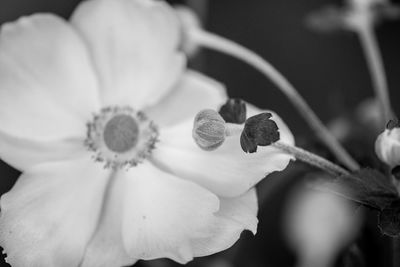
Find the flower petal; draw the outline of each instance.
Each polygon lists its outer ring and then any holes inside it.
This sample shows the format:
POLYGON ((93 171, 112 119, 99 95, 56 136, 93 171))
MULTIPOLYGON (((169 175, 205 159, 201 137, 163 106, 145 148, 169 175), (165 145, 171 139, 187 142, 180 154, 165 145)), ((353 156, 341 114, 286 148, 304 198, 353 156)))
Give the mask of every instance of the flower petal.
MULTIPOLYGON (((193 183, 166 173, 147 162, 120 174, 118 178, 124 181, 120 190, 125 190, 123 194, 119 191, 117 195, 123 202, 122 236, 126 250, 131 257, 146 260, 166 257, 181 263, 189 262, 194 256, 203 256, 212 254, 228 248, 235 243, 244 229, 255 231, 257 223, 257 198, 253 190, 238 198, 232 199, 220 199, 209 191, 193 183)), ((117 208, 113 210, 122 210, 117 208)))
POLYGON ((209 191, 191 182, 180 179, 162 171, 148 163, 144 163, 121 174, 120 179, 125 179, 124 208, 122 235, 126 249, 132 257, 146 260, 167 257, 184 264, 193 258, 193 253, 190 242, 191 238, 203 236, 205 232, 215 219, 213 214, 219 210, 219 199, 209 191))
POLYGON ((164 126, 174 125, 188 119, 193 119, 199 111, 209 108, 216 109, 227 100, 227 94, 224 86, 218 82, 198 72, 189 70, 181 77, 180 80, 173 90, 158 103, 144 112, 155 121, 157 125, 164 126))
MULTIPOLYGON (((177 126, 160 130, 160 141, 152 154, 152 160, 161 167, 178 176, 194 181, 210 190, 220 196, 231 197, 241 195, 270 173, 285 169, 292 157, 271 146, 264 147, 260 147, 257 153, 247 154, 243 152, 240 146, 240 135, 227 137, 223 145, 216 150, 212 151, 205 151, 200 149, 195 143, 192 138, 192 133, 193 121, 188 121, 177 126)), ((283 121, 273 112, 269 111, 273 115, 272 119, 275 120, 280 129, 281 141, 291 144, 294 144, 294 139, 290 131, 283 121)), ((248 105, 249 117, 254 111, 252 106, 248 105)))
POLYGON ((88 244, 84 258, 80 267, 112 267, 131 266, 137 261, 128 255, 125 249, 122 236, 123 205, 126 181, 118 175, 114 174, 107 188, 104 200, 104 204, 99 224, 89 244, 88 244))
POLYGON ((5 24, 2 28, 0 40, 0 131, 11 136, 33 140, 52 141, 67 138, 84 136, 86 132, 85 122, 91 118, 91 113, 99 108, 96 78, 92 69, 85 46, 73 29, 61 18, 51 15, 40 14, 22 18, 15 22, 5 24))
POLYGON ((84 152, 84 138, 78 139, 72 139, 56 141, 40 141, 12 136, 5 134, 0 131, 0 158, 15 168, 21 171, 26 170, 38 164, 53 161, 72 159, 78 154, 84 152))
POLYGON ((258 219, 257 218, 258 204, 257 199, 256 190, 253 188, 241 196, 234 198, 220 198, 220 210, 215 214, 218 218, 212 228, 210 228, 209 236, 204 238, 197 239, 192 242, 193 249, 196 257, 205 256, 215 253, 215 252, 224 250, 230 247, 239 239, 241 232, 245 229, 252 231, 255 234, 257 230, 258 219))
POLYGON ((83 2, 77 9, 72 17, 72 23, 78 29, 90 48, 101 81, 102 99, 105 105, 130 105, 138 110, 157 102, 159 98, 165 95, 181 74, 186 63, 185 56, 177 51, 180 31, 178 19, 171 7, 161 1, 144 0, 140 1, 124 0, 95 0, 83 2))
POLYGON ((38 165, 21 175, 14 187, 1 197, 0 236, 0 244, 7 254, 7 262, 14 266, 25 267, 32 266, 51 267, 56 266, 60 267, 64 266, 68 267, 79 266, 86 247, 97 225, 105 189, 109 180, 110 171, 102 169, 100 164, 94 164, 90 156, 72 161, 55 162, 38 165))

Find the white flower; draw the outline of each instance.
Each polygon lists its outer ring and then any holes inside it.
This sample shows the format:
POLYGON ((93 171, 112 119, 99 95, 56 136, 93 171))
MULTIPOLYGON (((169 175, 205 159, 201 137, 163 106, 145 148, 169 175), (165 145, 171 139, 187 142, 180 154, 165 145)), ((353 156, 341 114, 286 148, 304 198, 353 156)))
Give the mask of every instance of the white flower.
POLYGON ((289 201, 286 213, 287 238, 291 246, 297 251, 300 263, 299 266, 331 266, 333 263, 338 252, 351 242, 359 231, 361 220, 360 214, 355 212, 355 207, 351 205, 348 201, 329 193, 301 189, 294 192, 289 201))
POLYGON ((396 124, 393 122, 388 124, 388 126, 377 138, 375 144, 375 151, 377 155, 380 160, 388 165, 392 168, 400 165, 400 129, 398 125, 389 125, 392 124, 396 124))
MULTIPOLYGON (((74 13, 69 23, 54 15, 40 14, 22 18, 17 22, 4 25, 0 37, 0 157, 23 172, 14 187, 1 198, 0 243, 7 254, 7 261, 13 266, 67 267, 82 266, 108 267, 129 265, 140 259, 167 257, 181 263, 189 261, 194 257, 212 254, 230 247, 245 228, 255 232, 257 225, 257 200, 254 185, 270 172, 285 169, 291 157, 267 146, 255 154, 247 155, 240 150, 239 136, 230 136, 218 150, 210 152, 201 150, 192 139, 193 120, 196 113, 205 108, 216 109, 228 99, 223 87, 218 83, 196 72, 187 70, 185 57, 180 51, 180 26, 175 12, 163 2, 147 0, 91 0, 81 4, 74 13)), ((274 115, 286 142, 293 143, 293 136, 281 120, 274 115)), ((253 113, 262 112, 251 107, 253 113)))
POLYGON ((307 21, 310 27, 318 30, 325 31, 341 29, 345 29, 355 31, 357 31, 365 27, 372 26, 386 19, 396 19, 400 17, 400 8, 396 5, 387 0, 346 0, 344 7, 327 6, 310 14, 308 17, 307 21))

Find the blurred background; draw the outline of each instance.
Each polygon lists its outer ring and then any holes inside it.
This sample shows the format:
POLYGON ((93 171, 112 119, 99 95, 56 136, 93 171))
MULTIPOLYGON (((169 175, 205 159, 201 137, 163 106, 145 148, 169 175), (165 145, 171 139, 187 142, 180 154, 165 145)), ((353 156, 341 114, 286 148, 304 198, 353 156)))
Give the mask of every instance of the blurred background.
MULTIPOLYGON (((343 1, 327 0, 220 0, 216 1, 198 0, 169 1, 174 4, 190 5, 200 14, 205 28, 235 41, 255 51, 267 59, 291 81, 324 122, 328 122, 340 116, 352 113, 355 107, 373 94, 367 67, 356 35, 348 32, 336 32, 323 34, 312 31, 305 26, 305 18, 309 13, 329 4, 341 5, 343 1)), ((285 176, 276 175, 264 180, 258 187, 260 197, 259 230, 255 237, 245 232, 242 239, 231 249, 215 256, 195 260, 189 266, 219 266, 223 267, 236 266, 293 266, 296 260, 295 254, 285 237, 284 216, 283 211, 287 204, 287 193, 294 189, 302 176, 302 166, 295 165, 288 170, 285 176)), ((276 111, 292 129, 298 143, 317 149, 318 145, 310 143, 310 132, 306 124, 280 91, 259 73, 243 63, 224 55, 208 51, 202 51, 192 63, 193 66, 225 84, 231 97, 239 97, 260 107, 276 111)), ((390 21, 378 26, 377 33, 387 74, 392 103, 398 115, 400 110, 400 97, 400 21, 390 21)), ((67 18, 80 1, 76 0, 0 0, 0 23, 14 20, 21 16, 39 12, 52 12, 67 18)), ((380 234, 376 226, 371 226, 377 215, 367 211, 369 218, 362 229, 362 234, 358 241, 359 248, 366 258, 366 266, 389 266, 387 239, 380 234)), ((0 193, 8 192, 20 173, 4 163, 0 163, 0 193)), ((152 262, 140 263, 144 266, 174 266, 172 262, 160 260, 152 262)), ((339 256, 337 262, 338 266, 344 266, 339 256)), ((1 266, 9 266, 2 262, 1 266)))

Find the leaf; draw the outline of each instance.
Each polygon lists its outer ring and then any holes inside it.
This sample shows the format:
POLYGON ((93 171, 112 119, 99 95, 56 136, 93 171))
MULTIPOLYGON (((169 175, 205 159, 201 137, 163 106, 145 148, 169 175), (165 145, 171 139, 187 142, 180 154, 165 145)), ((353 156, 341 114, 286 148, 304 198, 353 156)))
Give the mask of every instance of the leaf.
POLYGON ((386 126, 386 129, 391 130, 395 128, 399 128, 400 126, 400 121, 397 119, 392 119, 394 120, 389 120, 389 121, 386 126))
POLYGON ((389 236, 394 237, 399 237, 400 235, 400 199, 396 199, 398 200, 393 201, 390 206, 386 207, 379 215, 379 220, 378 225, 382 233, 389 236))
POLYGON ((364 253, 362 251, 358 246, 356 243, 353 243, 344 254, 342 260, 342 265, 339 266, 350 267, 364 267, 366 266, 365 257, 364 253))
POLYGON ((395 167, 391 170, 391 173, 396 180, 400 181, 400 165, 399 165, 395 167))
MULTIPOLYGON (((362 169, 349 175, 340 176, 329 182, 324 181, 320 187, 321 183, 314 184, 314 188, 324 191, 330 192, 368 207, 379 211, 379 221, 378 226, 383 234, 393 237, 400 236, 400 198, 395 187, 387 176, 374 169, 362 169)), ((321 179, 316 180, 321 182, 321 179)))
POLYGON ((332 182, 328 183, 329 190, 332 191, 349 199, 369 207, 382 211, 394 201, 400 198, 399 197, 396 189, 388 177, 376 170, 365 168, 349 175, 343 175, 338 177, 332 182))

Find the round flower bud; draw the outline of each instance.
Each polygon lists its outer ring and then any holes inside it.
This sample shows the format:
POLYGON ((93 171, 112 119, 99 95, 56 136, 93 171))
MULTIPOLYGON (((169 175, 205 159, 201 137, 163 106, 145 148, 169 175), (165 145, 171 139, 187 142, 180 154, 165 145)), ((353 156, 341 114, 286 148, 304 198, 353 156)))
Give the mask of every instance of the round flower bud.
POLYGON ((394 126, 393 123, 389 123, 387 129, 382 133, 378 137, 375 143, 375 151, 379 159, 390 166, 392 168, 396 167, 396 166, 400 165, 400 129, 398 125, 394 126))
POLYGON ((218 112, 213 110, 208 109, 199 112, 196 116, 194 121, 194 125, 192 135, 197 145, 204 150, 209 151, 214 150, 221 146, 225 140, 225 132, 226 126, 224 120, 218 112))
POLYGON ((389 1, 387 0, 349 0, 349 5, 356 9, 371 9, 379 5, 384 5, 389 3, 389 1))
POLYGON ((275 121, 271 120, 273 114, 266 112, 251 117, 246 120, 240 139, 240 143, 243 151, 247 153, 253 153, 257 152, 257 146, 267 146, 272 144, 278 141, 280 137, 279 129, 275 121))
POLYGON ((247 113, 246 110, 246 104, 242 99, 234 98, 230 98, 232 99, 228 99, 226 103, 220 108, 219 113, 224 119, 227 123, 241 124, 245 122, 247 113))
POLYGON ((195 55, 198 50, 199 50, 199 46, 194 42, 192 42, 190 36, 190 32, 194 30, 201 29, 201 23, 199 18, 193 10, 189 8, 184 6, 179 5, 175 6, 175 10, 178 17, 180 21, 182 30, 181 35, 182 33, 181 48, 186 55, 191 56, 195 55))

